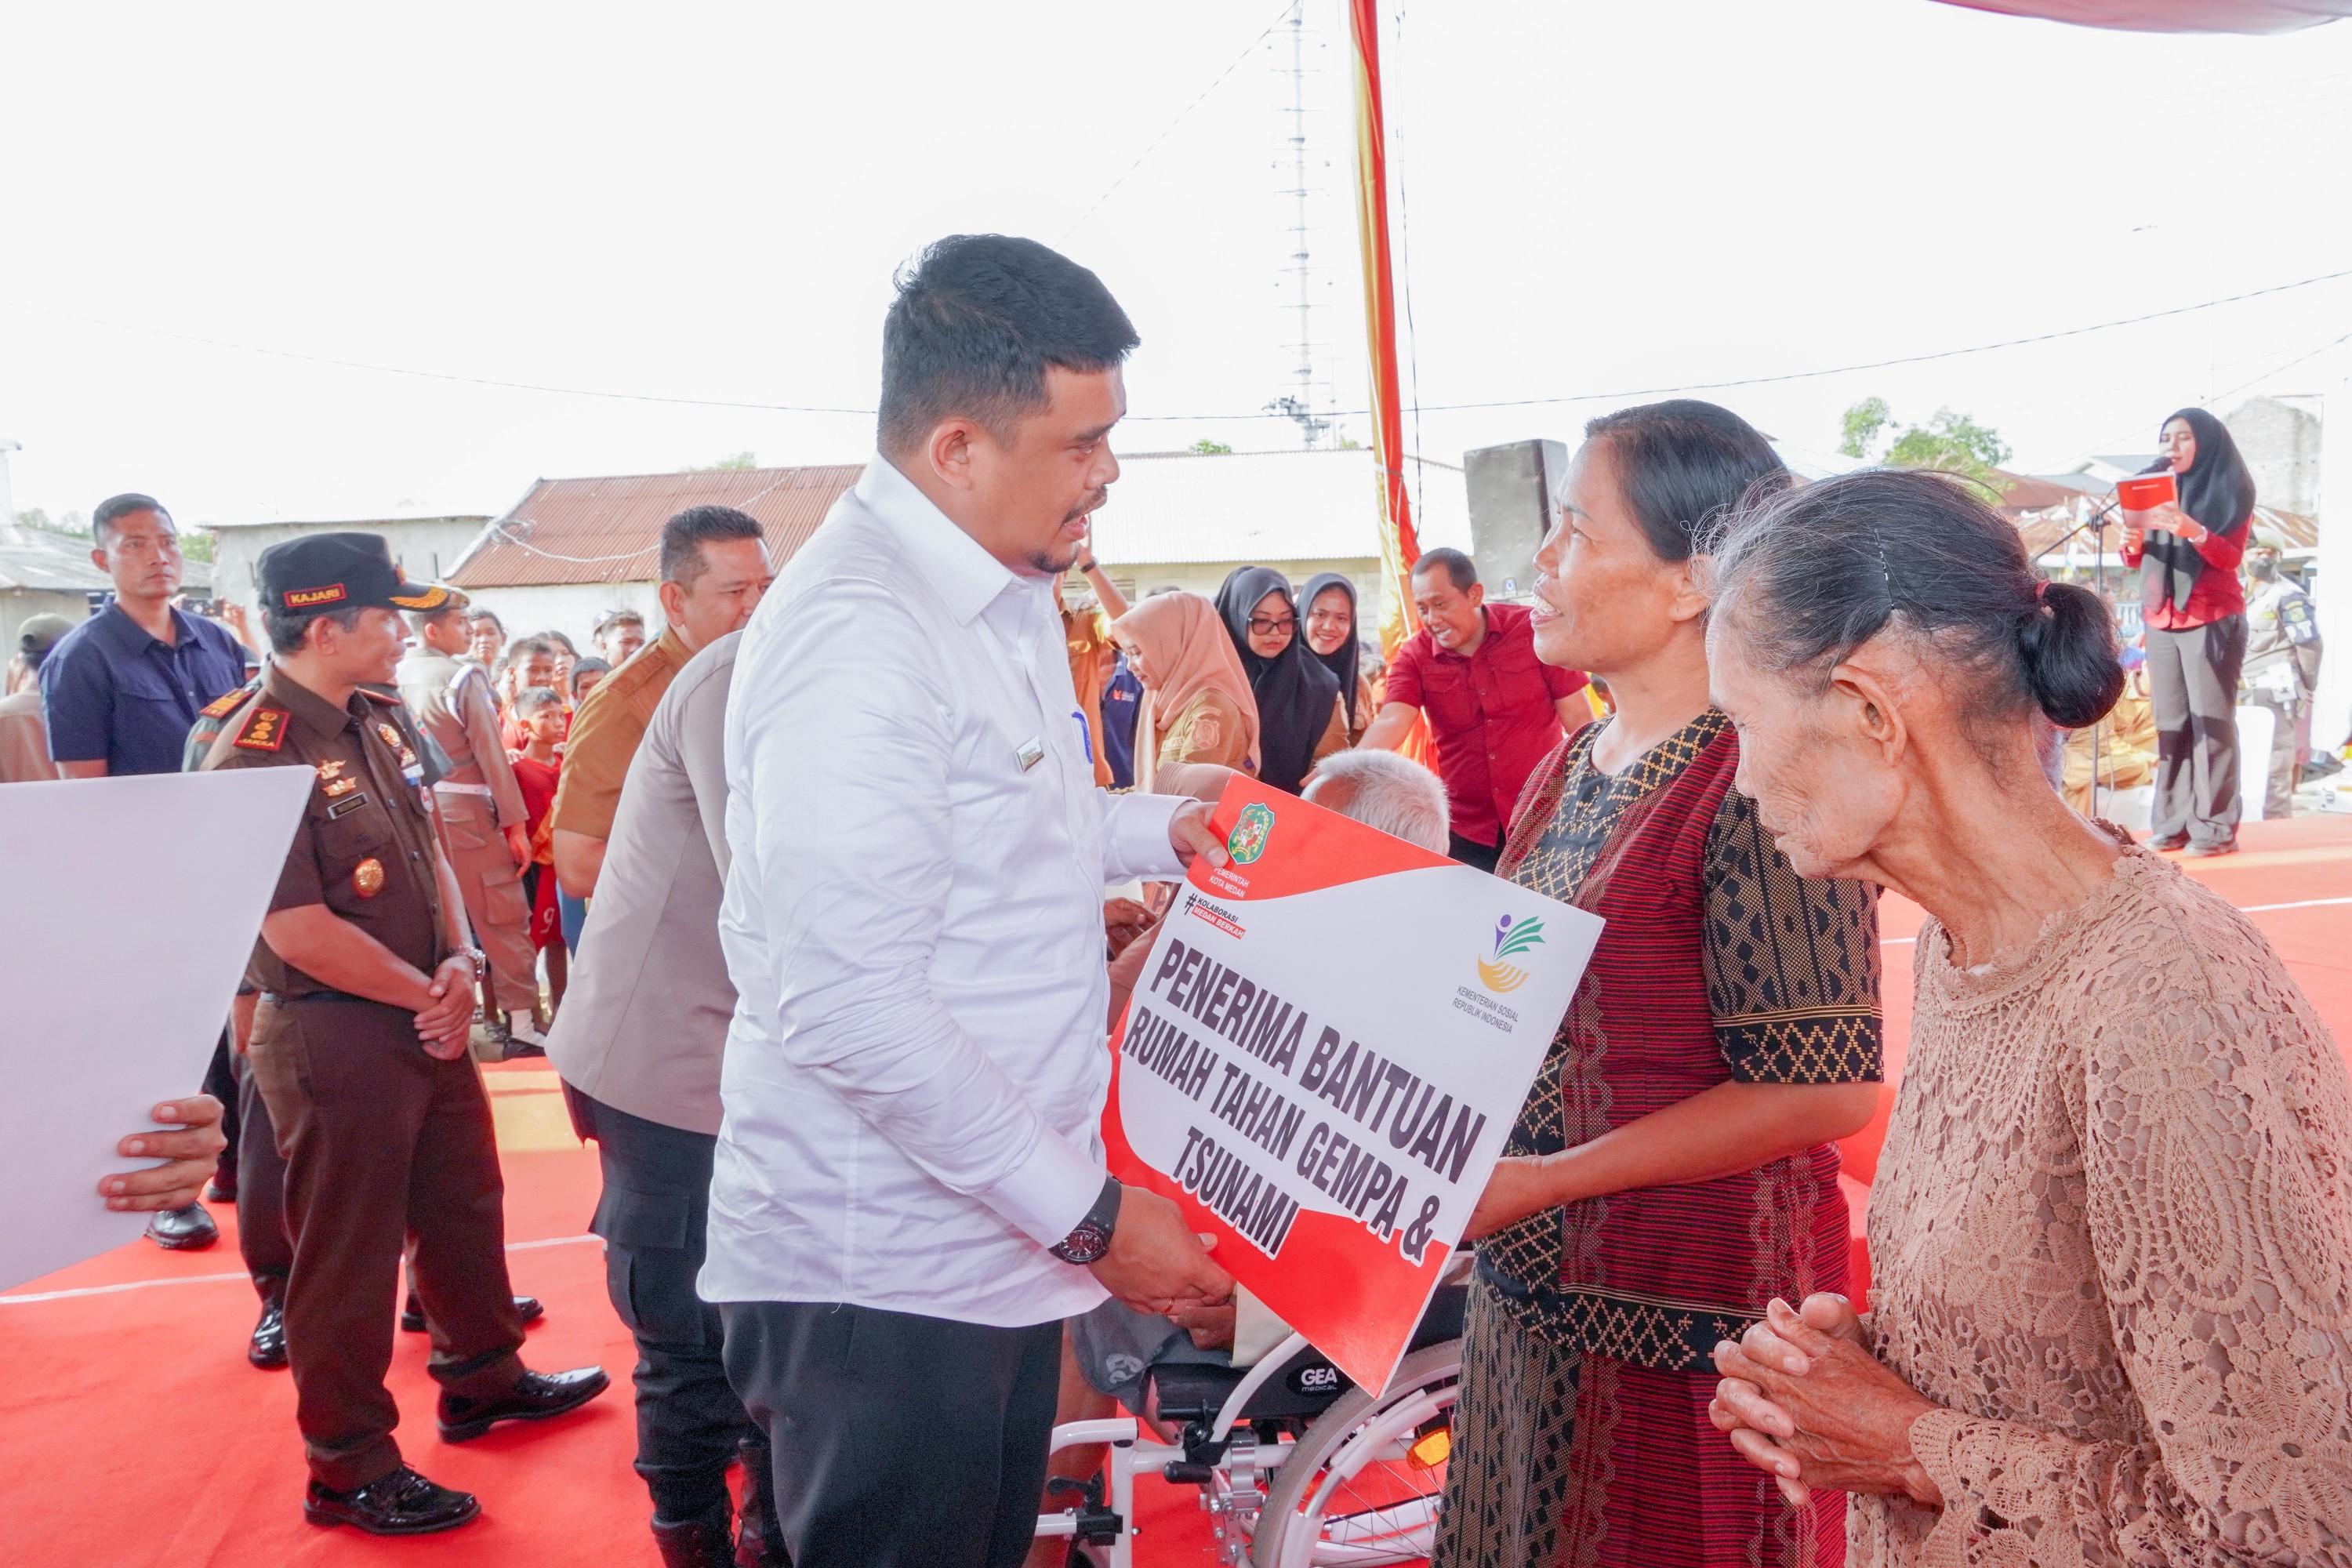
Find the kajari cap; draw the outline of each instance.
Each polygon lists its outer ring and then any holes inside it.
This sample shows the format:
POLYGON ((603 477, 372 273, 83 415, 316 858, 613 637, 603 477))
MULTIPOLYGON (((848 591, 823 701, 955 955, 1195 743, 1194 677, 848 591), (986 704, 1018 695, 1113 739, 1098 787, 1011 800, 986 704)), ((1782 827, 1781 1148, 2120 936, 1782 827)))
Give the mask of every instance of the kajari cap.
POLYGON ((449 591, 438 585, 406 582, 383 537, 356 531, 313 534, 275 544, 261 552, 257 569, 261 608, 280 616, 304 616, 347 608, 382 607, 411 612, 437 609, 449 601, 449 591))

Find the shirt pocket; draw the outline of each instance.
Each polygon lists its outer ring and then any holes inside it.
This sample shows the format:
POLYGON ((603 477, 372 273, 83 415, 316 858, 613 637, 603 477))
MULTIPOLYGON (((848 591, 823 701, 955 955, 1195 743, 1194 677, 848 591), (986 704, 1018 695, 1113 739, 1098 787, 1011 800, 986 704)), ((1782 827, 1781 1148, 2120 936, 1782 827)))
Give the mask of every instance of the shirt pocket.
POLYGON ((1447 658, 1431 660, 1422 670, 1423 706, 1434 730, 1442 733, 1459 732, 1475 727, 1483 715, 1469 666, 1462 660, 1447 658))
POLYGON ((388 879, 398 849, 383 809, 372 803, 337 819, 321 811, 313 820, 313 833, 323 882, 331 892, 340 884, 349 888, 351 875, 362 861, 373 858, 383 864, 388 879))

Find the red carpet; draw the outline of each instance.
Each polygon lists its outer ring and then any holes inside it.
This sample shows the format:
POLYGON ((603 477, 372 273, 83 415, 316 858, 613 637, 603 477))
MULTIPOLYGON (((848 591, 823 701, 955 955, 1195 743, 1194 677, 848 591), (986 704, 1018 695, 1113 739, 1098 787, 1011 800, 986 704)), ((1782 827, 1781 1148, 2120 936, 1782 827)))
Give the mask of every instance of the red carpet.
MULTIPOLYGON (((504 1429, 461 1447, 437 1440, 422 1336, 401 1335, 390 1382, 406 1416, 400 1434, 409 1459, 437 1480, 480 1494, 483 1519, 451 1534, 394 1542, 306 1526, 298 1510, 303 1474, 288 1375, 252 1370, 242 1357, 257 1303, 235 1253, 233 1210, 215 1207, 225 1238, 208 1252, 173 1255, 139 1242, 0 1296, 0 1363, 11 1370, 0 1405, 0 1558, 13 1568, 168 1568, 404 1562, 451 1568, 649 1568, 658 1561, 644 1525, 649 1505, 628 1464, 635 1434, 626 1381, 634 1355, 604 1295, 600 1247, 582 1235, 598 1187, 593 1153, 572 1142, 549 1072, 520 1067, 490 1068, 508 1182, 508 1220, 515 1288, 547 1300, 548 1317, 530 1330, 525 1356, 541 1370, 600 1363, 620 1386, 582 1413, 557 1422, 504 1429)), ((2352 1035, 2352 816, 2248 826, 2243 854, 2187 868, 2256 919, 2345 1043, 2352 1035)), ((1150 1568, 1203 1568, 1216 1561, 1192 1490, 1148 1482, 1137 1553, 1150 1568)), ((1898 1059, 1909 1016, 1910 945, 1918 912, 1891 900, 1885 915, 1890 1054, 1898 1059)), ((1884 1119, 1846 1148, 1856 1192, 1873 1171, 1884 1119)))

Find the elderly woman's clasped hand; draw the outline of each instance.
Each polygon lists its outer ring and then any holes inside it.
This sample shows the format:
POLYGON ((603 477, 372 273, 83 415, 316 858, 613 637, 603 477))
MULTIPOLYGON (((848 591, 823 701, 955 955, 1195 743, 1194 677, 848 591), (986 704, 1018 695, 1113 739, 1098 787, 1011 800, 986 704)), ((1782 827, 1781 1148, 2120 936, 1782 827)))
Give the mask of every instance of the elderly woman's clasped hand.
POLYGON ((1738 1342, 1719 1342, 1713 1356, 1722 1379, 1708 1409, 1711 1421, 1753 1465, 1771 1475, 1790 1502, 1802 1507, 1813 1488, 1867 1493, 1901 1493, 1926 1506, 1940 1506, 1942 1496, 1912 1453, 1908 1433, 1919 1415, 1937 1408, 1865 1349, 1860 1319, 1843 1296, 1818 1292, 1795 1310, 1776 1297, 1769 1304, 1766 1321, 1750 1326, 1738 1342))

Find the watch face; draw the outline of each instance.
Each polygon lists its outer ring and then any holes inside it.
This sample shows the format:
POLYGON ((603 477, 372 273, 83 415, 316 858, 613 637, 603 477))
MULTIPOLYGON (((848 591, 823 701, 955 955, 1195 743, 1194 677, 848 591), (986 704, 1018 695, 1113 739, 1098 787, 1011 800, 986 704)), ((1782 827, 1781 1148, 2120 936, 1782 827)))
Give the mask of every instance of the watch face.
POLYGON ((1108 1250, 1110 1235, 1108 1229, 1090 1221, 1082 1221, 1062 1242, 1050 1249, 1056 1256, 1073 1264, 1089 1264, 1101 1258, 1108 1250))

